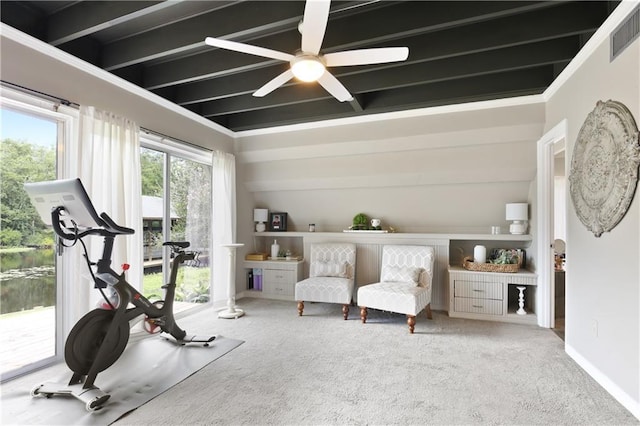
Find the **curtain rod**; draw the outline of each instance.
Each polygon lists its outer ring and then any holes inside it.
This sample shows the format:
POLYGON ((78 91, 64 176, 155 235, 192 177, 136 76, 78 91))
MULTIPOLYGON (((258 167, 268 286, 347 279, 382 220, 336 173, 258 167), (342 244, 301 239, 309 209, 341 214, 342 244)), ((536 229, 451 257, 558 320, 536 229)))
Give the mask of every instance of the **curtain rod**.
POLYGON ((0 80, 0 83, 4 86, 20 91, 24 93, 36 95, 47 100, 58 102, 59 104, 75 108, 79 108, 80 105, 76 103, 63 98, 38 91, 3 80, 0 80))

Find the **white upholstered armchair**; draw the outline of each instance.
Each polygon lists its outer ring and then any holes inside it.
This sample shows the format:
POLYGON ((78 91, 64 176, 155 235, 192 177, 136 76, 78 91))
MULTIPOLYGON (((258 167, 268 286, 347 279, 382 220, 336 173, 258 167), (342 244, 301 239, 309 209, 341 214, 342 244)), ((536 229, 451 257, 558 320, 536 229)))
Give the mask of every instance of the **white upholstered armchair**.
POLYGON ((357 298, 362 322, 366 324, 367 314, 367 307, 397 313, 406 314, 410 333, 414 332, 416 317, 425 308, 428 319, 432 318, 430 307, 435 250, 429 246, 401 245, 385 245, 383 249, 380 282, 363 286, 358 289, 357 298))
POLYGON ((316 243, 310 245, 310 277, 295 284, 295 300, 297 301, 298 315, 302 315, 305 301, 315 302, 338 303, 343 305, 342 310, 344 319, 348 319, 349 306, 352 302, 354 286, 354 279, 356 260, 356 245, 351 243, 316 243))

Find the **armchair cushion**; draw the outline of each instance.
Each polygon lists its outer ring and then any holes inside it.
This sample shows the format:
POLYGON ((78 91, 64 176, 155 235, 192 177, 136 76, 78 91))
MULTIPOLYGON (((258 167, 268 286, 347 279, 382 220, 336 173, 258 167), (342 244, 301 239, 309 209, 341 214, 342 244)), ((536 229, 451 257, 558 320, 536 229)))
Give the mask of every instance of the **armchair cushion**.
POLYGON ((418 267, 386 265, 382 267, 380 282, 394 282, 409 283, 417 286, 420 275, 423 269, 418 267))
POLYGON ((300 301, 320 301, 330 303, 348 304, 351 300, 353 292, 353 281, 347 278, 327 277, 311 277, 297 283, 295 287, 295 300, 300 301))
POLYGON ((345 261, 325 261, 317 260, 311 262, 310 269, 310 277, 332 277, 347 278, 347 269, 348 263, 345 261))
POLYGON ((371 308, 410 315, 416 315, 426 307, 430 302, 430 296, 429 292, 426 288, 404 282, 382 282, 361 287, 358 292, 358 305, 371 308))

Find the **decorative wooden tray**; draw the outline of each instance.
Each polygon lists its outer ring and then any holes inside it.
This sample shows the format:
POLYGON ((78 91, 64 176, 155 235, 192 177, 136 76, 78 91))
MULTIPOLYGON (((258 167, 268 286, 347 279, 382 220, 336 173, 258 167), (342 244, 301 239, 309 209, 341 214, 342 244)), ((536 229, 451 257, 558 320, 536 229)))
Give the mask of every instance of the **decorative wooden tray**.
POLYGON ((462 266, 463 268, 471 271, 484 272, 514 273, 517 273, 519 270, 519 264, 503 264, 481 263, 475 263, 471 257, 468 256, 463 258, 462 266))
POLYGON ((277 261, 298 261, 303 260, 303 257, 301 256, 294 255, 290 256, 288 258, 283 256, 276 257, 274 258, 270 256, 269 255, 268 260, 277 261))
POLYGON ((245 260, 256 261, 262 261, 267 260, 268 255, 265 253, 250 253, 245 255, 245 260))

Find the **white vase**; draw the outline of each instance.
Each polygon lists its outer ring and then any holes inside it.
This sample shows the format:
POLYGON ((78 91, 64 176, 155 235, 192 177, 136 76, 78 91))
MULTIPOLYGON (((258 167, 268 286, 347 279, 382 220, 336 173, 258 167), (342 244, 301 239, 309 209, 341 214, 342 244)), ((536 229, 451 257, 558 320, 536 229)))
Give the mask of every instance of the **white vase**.
POLYGON ((278 255, 280 247, 276 240, 274 240, 274 242, 271 246, 271 257, 274 259, 278 257, 278 255))
POLYGON ((474 262, 477 263, 486 263, 486 247, 482 245, 476 245, 474 248, 474 262))

